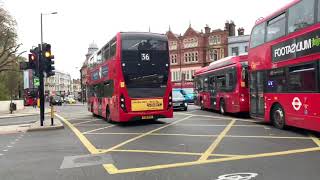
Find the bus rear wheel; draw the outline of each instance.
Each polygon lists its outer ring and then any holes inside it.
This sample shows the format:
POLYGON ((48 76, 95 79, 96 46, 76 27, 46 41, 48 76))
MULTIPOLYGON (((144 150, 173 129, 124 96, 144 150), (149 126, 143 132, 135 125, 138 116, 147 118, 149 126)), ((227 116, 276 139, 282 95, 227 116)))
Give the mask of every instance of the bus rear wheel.
POLYGON ((110 110, 109 105, 106 109, 106 118, 105 118, 107 122, 111 123, 111 121, 112 123, 110 110))
POLYGON ((275 105, 272 109, 271 116, 272 122, 275 127, 279 129, 284 129, 285 127, 285 113, 283 109, 280 105, 275 105))

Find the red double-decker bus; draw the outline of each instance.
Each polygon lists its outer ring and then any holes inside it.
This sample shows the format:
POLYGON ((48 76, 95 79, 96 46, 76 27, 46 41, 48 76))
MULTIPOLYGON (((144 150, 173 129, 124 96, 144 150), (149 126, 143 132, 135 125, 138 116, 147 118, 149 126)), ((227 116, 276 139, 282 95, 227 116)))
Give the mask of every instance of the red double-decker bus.
POLYGON ((320 4, 319 0, 296 0, 267 17, 257 21, 252 31, 248 58, 250 68, 250 112, 251 116, 273 123, 275 127, 282 129, 287 125, 294 126, 311 130, 320 131, 320 110, 319 106, 320 94, 319 72, 320 46, 320 4))
POLYGON ((242 55, 240 56, 228 57, 212 63, 208 66, 198 70, 194 76, 194 82, 195 86, 196 98, 195 104, 201 107, 201 109, 208 109, 219 110, 221 114, 230 113, 249 113, 249 101, 248 78, 248 68, 247 55, 242 55))
POLYGON ((87 84, 88 110, 94 114, 104 117, 108 121, 115 121, 122 122, 134 120, 147 119, 170 118, 173 116, 172 101, 172 90, 170 72, 169 56, 168 41, 165 35, 149 33, 120 32, 113 39, 106 44, 89 58, 89 66, 87 76, 87 84))
POLYGON ((24 89, 24 105, 27 106, 31 106, 35 104, 36 102, 36 101, 38 90, 37 88, 26 88, 28 89, 24 89))

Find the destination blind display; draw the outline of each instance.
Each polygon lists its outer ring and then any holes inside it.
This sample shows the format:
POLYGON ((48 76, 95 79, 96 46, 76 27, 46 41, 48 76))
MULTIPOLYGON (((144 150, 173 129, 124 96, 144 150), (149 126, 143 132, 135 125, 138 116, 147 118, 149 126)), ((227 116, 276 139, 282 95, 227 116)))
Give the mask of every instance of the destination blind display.
POLYGON ((276 45, 272 46, 272 61, 276 62, 278 61, 282 61, 296 58, 316 53, 320 51, 320 30, 317 30, 302 36, 300 36, 296 38, 285 41, 276 45))

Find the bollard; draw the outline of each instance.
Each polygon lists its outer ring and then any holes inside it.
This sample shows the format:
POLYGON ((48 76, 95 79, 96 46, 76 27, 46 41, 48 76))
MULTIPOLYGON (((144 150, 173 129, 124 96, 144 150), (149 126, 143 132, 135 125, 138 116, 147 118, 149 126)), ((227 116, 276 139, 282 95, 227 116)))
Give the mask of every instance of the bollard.
POLYGON ((55 106, 51 105, 51 126, 55 125, 54 124, 54 107, 55 106))

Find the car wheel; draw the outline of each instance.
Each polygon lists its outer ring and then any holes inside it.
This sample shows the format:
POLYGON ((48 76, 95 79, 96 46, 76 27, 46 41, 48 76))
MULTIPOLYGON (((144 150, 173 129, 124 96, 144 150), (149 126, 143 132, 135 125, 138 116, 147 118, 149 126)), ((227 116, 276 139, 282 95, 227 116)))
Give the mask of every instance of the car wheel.
POLYGON ((271 119, 274 126, 279 129, 284 129, 285 127, 285 113, 283 109, 280 105, 275 105, 272 109, 271 115, 271 119))
POLYGON ((223 115, 225 115, 226 112, 225 107, 225 103, 223 99, 221 99, 220 102, 220 113, 223 115))

